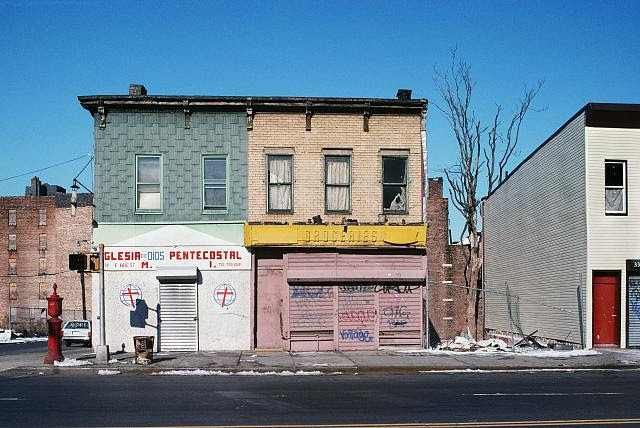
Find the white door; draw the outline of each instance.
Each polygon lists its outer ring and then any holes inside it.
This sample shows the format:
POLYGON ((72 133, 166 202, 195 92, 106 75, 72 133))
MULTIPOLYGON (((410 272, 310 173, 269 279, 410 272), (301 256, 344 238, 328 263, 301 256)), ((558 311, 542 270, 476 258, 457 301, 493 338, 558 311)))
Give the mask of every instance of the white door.
POLYGON ((197 284, 193 283, 181 284, 160 283, 160 344, 161 351, 198 351, 197 313, 197 284))

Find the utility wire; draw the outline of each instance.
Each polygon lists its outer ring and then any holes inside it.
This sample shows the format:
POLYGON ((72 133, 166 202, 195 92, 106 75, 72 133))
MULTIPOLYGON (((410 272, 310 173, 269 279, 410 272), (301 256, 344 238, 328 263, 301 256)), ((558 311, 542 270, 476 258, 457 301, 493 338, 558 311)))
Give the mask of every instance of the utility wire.
POLYGON ((74 180, 78 178, 86 168, 93 160, 93 155, 91 155, 91 157, 87 163, 81 170, 74 178, 74 180))
POLYGON ((87 154, 62 162, 42 168, 28 172, 9 177, 1 179, 0 178, 0 182, 6 181, 24 176, 52 168, 70 163, 79 159, 81 159, 93 155, 87 154))

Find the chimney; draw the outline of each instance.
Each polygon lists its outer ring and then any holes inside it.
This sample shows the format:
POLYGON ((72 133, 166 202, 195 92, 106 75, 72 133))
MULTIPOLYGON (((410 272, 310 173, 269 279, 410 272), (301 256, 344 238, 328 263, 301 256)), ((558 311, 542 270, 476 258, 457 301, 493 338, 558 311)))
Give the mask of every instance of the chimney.
POLYGON ((40 179, 36 176, 34 176, 31 180, 31 187, 32 191, 31 195, 34 196, 41 196, 41 183, 40 179))
POLYGON ((411 98, 412 90, 408 89, 398 89, 397 94, 397 99, 400 100, 410 100, 411 98))
POLYGON ((147 91, 144 85, 140 84, 136 84, 132 83, 129 87, 129 96, 143 96, 147 95, 147 91))

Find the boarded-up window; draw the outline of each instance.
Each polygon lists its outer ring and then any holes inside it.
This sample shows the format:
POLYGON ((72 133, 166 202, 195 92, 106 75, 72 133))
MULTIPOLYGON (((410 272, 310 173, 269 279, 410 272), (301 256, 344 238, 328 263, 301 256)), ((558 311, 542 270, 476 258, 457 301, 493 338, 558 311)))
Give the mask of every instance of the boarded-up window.
POLYGON ((45 226, 47 223, 47 216, 46 209, 40 209, 39 212, 39 225, 41 226, 45 226))
POLYGON ((8 250, 11 251, 15 251, 16 249, 16 235, 9 235, 8 240, 8 250))
POLYGON ((42 275, 46 274, 47 263, 45 258, 40 258, 39 263, 39 274, 42 275))
POLYGON ((47 298, 47 293, 48 291, 47 284, 43 282, 40 282, 39 285, 39 299, 42 300, 46 300, 47 298))
POLYGON ((17 222, 17 213, 15 209, 10 209, 8 215, 8 225, 11 226, 16 226, 17 222))
POLYGON ((16 260, 17 259, 9 259, 9 275, 17 275, 16 260))
POLYGON ((46 234, 40 234, 39 237, 39 244, 40 250, 46 250, 47 245, 46 244, 46 234))
POLYGON ((12 300, 17 300, 17 287, 16 283, 10 283, 9 286, 9 299, 12 300))

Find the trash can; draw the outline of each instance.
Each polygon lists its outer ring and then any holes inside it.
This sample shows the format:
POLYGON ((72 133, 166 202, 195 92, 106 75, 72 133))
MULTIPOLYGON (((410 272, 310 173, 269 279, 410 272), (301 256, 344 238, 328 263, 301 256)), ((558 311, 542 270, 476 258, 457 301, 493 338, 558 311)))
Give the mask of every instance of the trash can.
POLYGON ((134 336, 135 359, 135 363, 138 364, 147 365, 153 361, 153 356, 154 336, 134 336))

